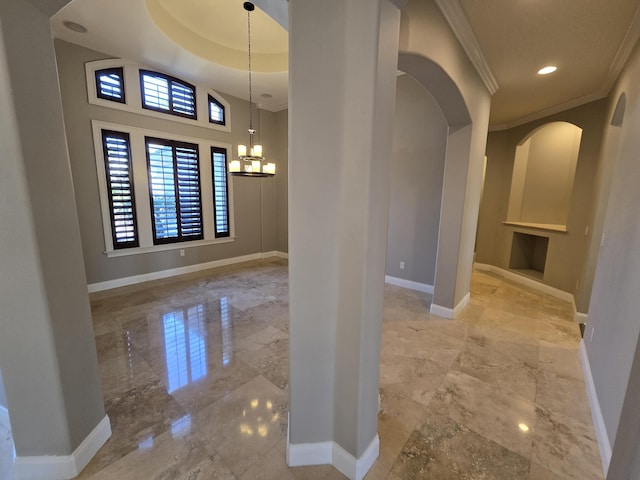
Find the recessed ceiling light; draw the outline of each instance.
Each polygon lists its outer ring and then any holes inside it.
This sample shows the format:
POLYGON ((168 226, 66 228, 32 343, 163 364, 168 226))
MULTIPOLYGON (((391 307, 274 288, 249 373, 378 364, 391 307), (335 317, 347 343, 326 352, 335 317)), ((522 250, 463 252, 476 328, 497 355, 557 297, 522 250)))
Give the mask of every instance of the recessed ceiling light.
POLYGON ((267 99, 272 98, 272 95, 268 93, 263 93, 262 92, 261 97, 267 99))
POLYGON ((552 73, 556 71, 558 67, 554 66, 546 66, 542 68, 536 72, 540 75, 544 75, 552 73))
POLYGON ((65 20, 64 22, 63 20, 63 25, 70 30, 71 30, 78 33, 85 33, 87 32, 87 28, 80 24, 72 21, 65 20))

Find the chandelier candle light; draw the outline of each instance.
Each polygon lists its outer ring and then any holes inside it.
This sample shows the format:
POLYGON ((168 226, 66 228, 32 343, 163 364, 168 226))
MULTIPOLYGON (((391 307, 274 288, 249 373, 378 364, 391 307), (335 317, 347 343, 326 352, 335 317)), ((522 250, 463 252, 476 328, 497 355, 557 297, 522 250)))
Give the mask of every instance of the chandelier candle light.
POLYGON ((238 160, 233 160, 229 162, 229 174, 235 176, 270 177, 275 176, 275 163, 265 163, 265 158, 262 154, 262 145, 254 144, 253 137, 255 133, 252 120, 253 116, 252 87, 251 56, 251 25, 250 14, 255 8, 253 3, 249 2, 244 2, 243 7, 247 11, 248 25, 248 61, 249 83, 249 143, 248 150, 246 145, 238 145, 238 160))

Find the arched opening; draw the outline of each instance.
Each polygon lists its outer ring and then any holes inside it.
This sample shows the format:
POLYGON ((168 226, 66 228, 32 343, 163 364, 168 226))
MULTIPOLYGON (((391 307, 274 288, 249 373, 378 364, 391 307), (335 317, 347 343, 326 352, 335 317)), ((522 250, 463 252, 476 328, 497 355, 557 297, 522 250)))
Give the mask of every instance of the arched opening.
POLYGON ((455 193, 466 190, 466 179, 469 162, 471 135, 471 117, 465 101, 458 87, 448 74, 438 64, 419 54, 399 53, 398 68, 411 76, 430 94, 442 113, 447 128, 443 138, 445 152, 442 176, 438 180, 441 184, 441 193, 435 260, 432 312, 445 317, 454 317, 455 309, 464 306, 466 295, 458 279, 461 266, 459 260, 461 244, 460 235, 464 212, 464 196, 455 193))

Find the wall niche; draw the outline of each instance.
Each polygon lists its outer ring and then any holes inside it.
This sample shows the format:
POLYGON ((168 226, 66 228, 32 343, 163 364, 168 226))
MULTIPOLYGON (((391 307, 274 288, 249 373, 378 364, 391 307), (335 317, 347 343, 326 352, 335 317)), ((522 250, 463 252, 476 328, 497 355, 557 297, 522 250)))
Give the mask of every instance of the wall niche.
POLYGON ((559 231, 566 231, 576 168, 582 133, 582 129, 568 122, 551 122, 537 129, 516 147, 506 224, 543 228, 559 231))
POLYGON ((517 232, 513 232, 513 236, 509 268, 520 273, 542 281, 544 275, 549 241, 548 237, 517 232))

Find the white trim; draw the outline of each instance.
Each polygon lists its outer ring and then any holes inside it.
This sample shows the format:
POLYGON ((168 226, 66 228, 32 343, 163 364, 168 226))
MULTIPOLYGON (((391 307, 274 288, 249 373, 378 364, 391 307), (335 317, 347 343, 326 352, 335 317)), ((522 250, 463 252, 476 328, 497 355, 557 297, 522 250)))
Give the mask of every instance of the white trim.
POLYGON ((574 321, 577 323, 586 324, 588 319, 588 315, 587 313, 583 313, 576 311, 574 314, 574 321))
POLYGON ((0 426, 2 426, 10 430, 11 430, 11 426, 9 413, 7 408, 1 405, 0 406, 0 426))
POLYGON ((379 438, 377 434, 367 448, 366 448, 362 455, 357 459, 339 445, 333 441, 304 444, 290 444, 287 439, 287 464, 292 467, 299 466, 332 464, 351 480, 362 480, 369 470, 379 455, 379 438))
POLYGON ((421 292, 432 294, 434 293, 434 286, 427 284, 404 279, 387 275, 385 277, 385 283, 390 284, 409 289, 421 292))
POLYGON ((333 441, 327 441, 329 442, 324 442, 301 444, 293 444, 287 443, 287 462, 290 467, 332 464, 333 441))
POLYGON ((640 5, 636 10, 624 38, 619 47, 610 65, 605 82, 605 89, 609 94, 609 91, 618 77, 624 66, 627 62, 635 46, 640 38, 640 5))
POLYGON ((511 271, 506 270, 496 266, 487 264, 475 263, 474 268, 484 271, 489 271, 498 274, 506 279, 526 286, 554 297, 571 303, 574 302, 574 296, 570 293, 545 284, 533 279, 511 271))
POLYGON ((486 59, 461 5, 459 0, 436 0, 436 3, 462 46, 471 62, 491 95, 495 94, 499 88, 499 84, 486 59))
POLYGON ((164 251, 173 250, 181 250, 190 248, 234 242, 236 237, 222 237, 213 239, 199 240, 184 242, 180 242, 168 244, 155 245, 151 247, 135 247, 131 248, 105 251, 104 254, 109 258, 113 258, 164 251))
POLYGON ((19 456, 15 457, 14 470, 16 480, 26 479, 33 480, 62 480, 72 478, 78 475, 108 439, 111 435, 111 429, 109 419, 106 415, 70 456, 29 456, 23 457, 19 456))
POLYGON ((199 264, 185 266, 138 275, 126 277, 90 284, 88 286, 89 293, 91 293, 155 280, 167 278, 184 274, 196 272, 212 268, 261 259, 263 254, 257 253, 242 256, 216 260, 199 264))
POLYGON ((455 318, 470 301, 470 294, 468 291, 460 301, 453 309, 432 303, 430 309, 430 313, 444 318, 451 319, 455 318))
POLYGON ((182 248, 235 241, 234 181, 228 181, 228 196, 230 237, 215 238, 214 229, 214 202, 211 167, 210 147, 226 148, 228 159, 232 154, 232 143, 213 141, 207 138, 187 136, 122 124, 117 124, 91 119, 96 167, 102 217, 105 252, 108 258, 182 248), (151 208, 150 201, 146 146, 146 136, 197 144, 199 151, 199 166, 202 203, 202 219, 203 239, 190 242, 179 242, 169 245, 154 245, 153 241, 151 208), (120 250, 114 249, 113 242, 102 134, 103 129, 126 133, 129 135, 132 170, 132 178, 136 208, 139 246, 120 250))
POLYGON ((272 251, 268 252, 263 252, 262 254, 262 258, 265 258, 276 257, 284 259, 288 259, 288 253, 277 251, 272 251))
POLYGON ((90 104, 113 109, 120 110, 179 123, 225 132, 231 132, 231 107, 228 101, 220 94, 214 90, 195 83, 189 79, 179 78, 172 74, 118 58, 94 61, 85 63, 85 71, 87 86, 87 99, 90 104), (157 111, 142 107, 140 70, 144 70, 167 75, 182 81, 189 83, 195 87, 196 111, 197 119, 183 117, 166 112, 157 111), (118 67, 123 68, 124 82, 125 103, 107 100, 98 97, 96 87, 95 72, 99 70, 118 67), (214 124, 209 121, 209 112, 208 93, 225 108, 225 125, 214 124))
POLYGON ((581 340, 579 349, 581 364, 585 381, 596 437, 598 444, 603 469, 606 477, 610 463, 612 454, 612 450, 601 409, 599 403, 584 341, 585 339, 581 340))

